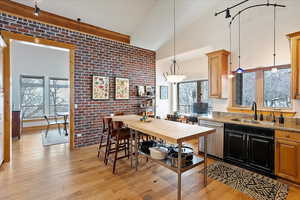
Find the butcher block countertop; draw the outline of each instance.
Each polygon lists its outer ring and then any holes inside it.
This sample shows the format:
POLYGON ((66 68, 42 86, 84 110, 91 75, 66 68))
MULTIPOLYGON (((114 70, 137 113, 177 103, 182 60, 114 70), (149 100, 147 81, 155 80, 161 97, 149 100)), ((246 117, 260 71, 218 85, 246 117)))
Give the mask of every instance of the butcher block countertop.
POLYGON ((215 129, 211 128, 204 127, 196 125, 192 125, 183 123, 170 121, 166 120, 150 118, 151 122, 144 122, 140 121, 141 116, 135 115, 124 115, 120 116, 115 116, 111 117, 113 121, 121 121, 125 124, 130 128, 147 134, 155 137, 160 138, 173 143, 179 143, 191 140, 192 139, 207 135, 215 132, 215 129))

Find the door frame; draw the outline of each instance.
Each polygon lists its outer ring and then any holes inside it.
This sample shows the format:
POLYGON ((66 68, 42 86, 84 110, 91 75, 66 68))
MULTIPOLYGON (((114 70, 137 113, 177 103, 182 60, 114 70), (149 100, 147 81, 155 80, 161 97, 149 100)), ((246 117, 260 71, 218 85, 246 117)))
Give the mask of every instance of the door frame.
POLYGON ((51 46, 62 48, 69 49, 69 63, 70 61, 69 69, 70 91, 70 117, 69 115, 70 123, 70 150, 74 149, 74 110, 75 103, 74 86, 74 73, 75 51, 75 45, 44 39, 6 31, 1 31, 1 34, 7 46, 3 48, 3 81, 4 103, 4 162, 10 162, 12 153, 11 122, 12 124, 11 117, 11 76, 10 55, 11 41, 14 40, 22 41, 51 46))

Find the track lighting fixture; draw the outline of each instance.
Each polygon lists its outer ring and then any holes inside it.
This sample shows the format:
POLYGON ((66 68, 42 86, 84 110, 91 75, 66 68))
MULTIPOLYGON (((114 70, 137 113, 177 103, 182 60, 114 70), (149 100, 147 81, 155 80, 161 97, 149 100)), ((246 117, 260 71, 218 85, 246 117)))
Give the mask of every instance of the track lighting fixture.
POLYGON ((39 16, 40 12, 40 8, 37 6, 37 2, 35 2, 35 7, 34 14, 35 16, 39 16))
POLYGON ((225 18, 228 19, 226 18, 231 18, 230 9, 228 9, 226 10, 226 14, 225 18))

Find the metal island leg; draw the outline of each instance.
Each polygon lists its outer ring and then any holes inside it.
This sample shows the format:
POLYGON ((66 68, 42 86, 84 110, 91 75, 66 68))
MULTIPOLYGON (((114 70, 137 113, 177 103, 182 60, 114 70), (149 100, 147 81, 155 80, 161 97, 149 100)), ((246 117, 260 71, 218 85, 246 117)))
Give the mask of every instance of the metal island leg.
POLYGON ((182 161, 181 163, 182 157, 181 158, 182 154, 181 156, 182 148, 182 143, 179 143, 178 146, 178 167, 177 171, 178 177, 177 192, 177 200, 181 200, 181 167, 182 161))
POLYGON ((205 135, 204 138, 204 185, 206 188, 207 184, 207 135, 205 135))
POLYGON ((138 169, 138 131, 134 131, 134 135, 135 145, 135 168, 137 172, 138 169))

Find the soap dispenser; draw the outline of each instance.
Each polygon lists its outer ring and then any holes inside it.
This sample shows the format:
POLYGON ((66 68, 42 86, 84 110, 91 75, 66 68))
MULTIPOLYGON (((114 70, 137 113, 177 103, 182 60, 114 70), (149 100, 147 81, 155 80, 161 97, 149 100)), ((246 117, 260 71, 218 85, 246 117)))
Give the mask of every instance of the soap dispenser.
POLYGON ((281 112, 279 119, 279 124, 284 124, 284 118, 282 113, 281 112))

